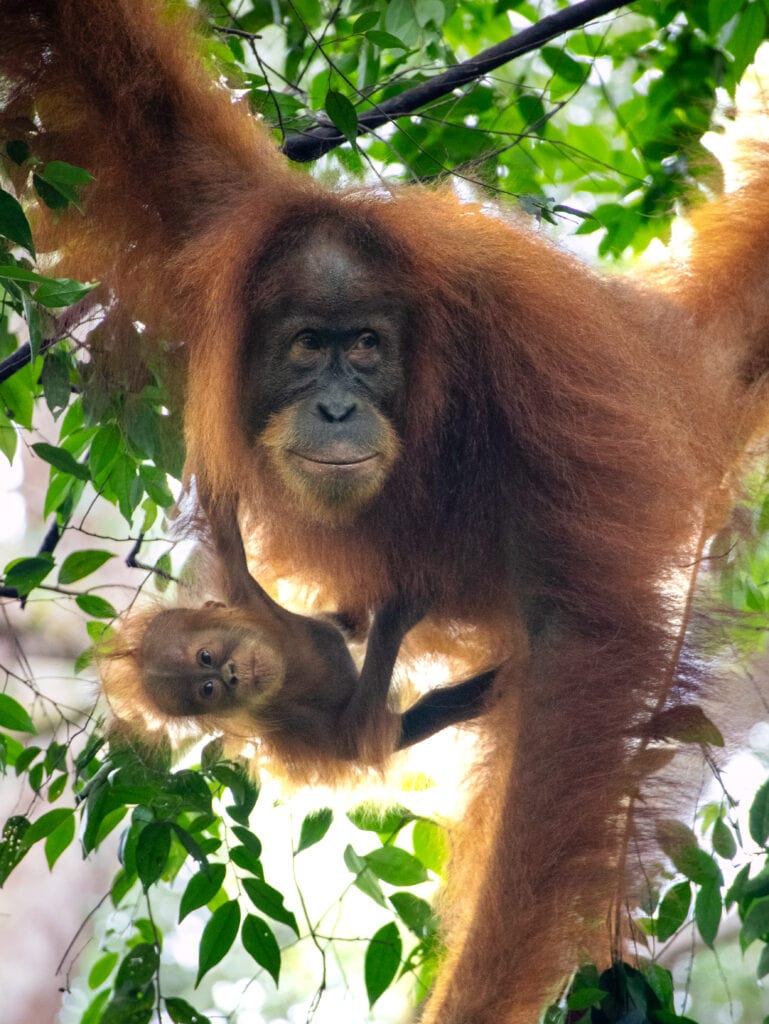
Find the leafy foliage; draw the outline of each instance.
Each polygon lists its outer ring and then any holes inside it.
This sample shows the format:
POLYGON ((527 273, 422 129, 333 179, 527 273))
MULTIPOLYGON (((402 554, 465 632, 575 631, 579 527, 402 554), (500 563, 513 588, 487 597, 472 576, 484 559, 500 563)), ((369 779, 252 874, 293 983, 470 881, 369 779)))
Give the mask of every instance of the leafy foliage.
MULTIPOLYGON (((590 240, 600 255, 618 258, 666 237, 681 204, 714 181, 714 164, 701 139, 714 124, 720 95, 730 98, 767 31, 767 6, 746 0, 644 0, 533 51, 371 133, 361 131, 366 113, 536 21, 539 4, 471 0, 249 1, 235 5, 208 2, 210 63, 268 119, 289 151, 292 137, 334 125, 346 140, 320 161, 317 171, 332 182, 399 176, 414 182, 450 177, 460 189, 472 190, 590 240)), ((190 1002, 240 949, 254 975, 282 988, 294 947, 319 956, 318 1000, 325 991, 327 959, 353 938, 362 956, 352 983, 371 1007, 405 976, 421 998, 431 984, 441 953, 425 882, 442 878, 448 850, 442 826, 403 806, 375 813, 367 806, 343 815, 325 806, 304 815, 282 855, 294 870, 328 848, 345 883, 323 895, 333 908, 358 899, 373 910, 363 934, 333 935, 328 913, 311 915, 303 888, 276 881, 270 864, 277 837, 252 830, 266 799, 244 762, 227 757, 216 741, 200 752, 199 764, 174 768, 166 745, 139 750, 114 735, 107 746, 100 724, 48 696, 25 672, 4 668, 8 692, 0 693, 0 768, 23 787, 22 809, 5 822, 0 839, 0 885, 38 844, 52 870, 77 837, 85 855, 120 831, 120 863, 109 898, 132 922, 117 944, 113 935, 85 966, 89 1001, 80 1024, 142 1024, 163 1011, 177 1024, 204 1024, 210 1019, 190 1002), (197 969, 181 992, 170 992, 161 955, 166 937, 153 909, 175 900, 172 929, 200 924, 197 969)), ((179 569, 161 526, 182 474, 183 447, 173 353, 162 343, 145 344, 143 324, 123 324, 114 310, 93 307, 93 283, 51 277, 36 262, 34 211, 15 199, 13 184, 30 175, 40 204, 53 211, 82 207, 91 175, 63 161, 41 162, 24 144, 4 139, 0 201, 0 451, 9 462, 20 457, 46 465, 47 486, 40 511, 50 525, 36 552, 25 549, 4 563, 2 596, 14 607, 69 608, 87 625, 75 672, 87 672, 94 644, 105 637, 121 603, 103 579, 119 562, 130 575, 130 589, 168 586, 179 569), (131 337, 137 365, 114 365, 107 340, 114 331, 131 337), (92 508, 114 508, 112 539, 84 526, 92 508)), ((728 796, 702 808, 695 828, 665 821, 660 839, 668 859, 635 918, 641 965, 580 970, 565 998, 548 1012, 549 1024, 669 1024, 691 1020, 659 955, 688 929, 704 948, 719 943, 725 913, 738 914, 740 948, 760 947, 757 976, 769 975, 769 782, 756 793, 745 827, 728 796)), ((725 621, 725 642, 748 655, 764 647, 769 571, 769 490, 758 472, 742 518, 717 538, 719 598, 742 617, 725 621)), ((661 739, 707 749, 722 742, 717 728, 701 711, 657 722, 661 739)), ((316 890, 329 886, 322 874, 311 881, 316 890)))

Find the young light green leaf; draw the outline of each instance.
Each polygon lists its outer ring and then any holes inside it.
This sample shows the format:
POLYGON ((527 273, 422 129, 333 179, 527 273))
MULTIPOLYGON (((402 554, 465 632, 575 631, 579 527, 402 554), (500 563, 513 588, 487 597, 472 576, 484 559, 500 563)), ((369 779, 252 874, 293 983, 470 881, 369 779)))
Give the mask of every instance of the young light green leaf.
POLYGON ((204 976, 211 968, 221 961, 230 949, 238 932, 241 914, 237 900, 229 900, 217 908, 203 930, 199 948, 199 963, 195 987, 197 987, 204 976))
POLYGON ((449 855, 449 843, 446 829, 434 822, 420 819, 414 826, 412 841, 415 855, 424 866, 440 876, 444 874, 449 855))
POLYGON ((298 853, 321 841, 328 831, 333 819, 333 811, 329 808, 322 808, 307 815, 302 823, 299 841, 296 852, 298 853))
POLYGON ((369 1005, 371 1008, 393 981, 400 966, 402 953, 402 942, 396 925, 391 921, 378 930, 370 941, 365 954, 364 975, 369 1005))
POLYGON ((99 988, 107 979, 111 974, 117 964, 119 957, 117 953, 113 952, 108 952, 96 961, 91 969, 88 978, 88 986, 93 990, 99 988))
POLYGON ((67 557, 60 568, 58 577, 59 583, 63 585, 75 582, 93 573, 110 559, 115 557, 113 553, 93 549, 74 552, 67 557))
POLYGON ((281 956, 279 946, 271 929, 263 919, 255 915, 247 914, 243 924, 241 938, 243 947, 258 964, 268 971, 277 986, 278 985, 281 962, 281 956))

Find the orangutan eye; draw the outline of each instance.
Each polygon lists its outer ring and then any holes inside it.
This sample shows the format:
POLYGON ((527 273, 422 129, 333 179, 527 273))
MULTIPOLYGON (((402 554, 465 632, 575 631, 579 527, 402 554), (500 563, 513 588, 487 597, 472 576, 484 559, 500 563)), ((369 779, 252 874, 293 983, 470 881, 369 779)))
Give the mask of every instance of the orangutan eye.
POLYGON ((353 350, 362 351, 375 349, 379 345, 379 340, 376 334, 370 331, 366 331, 359 335, 356 339, 353 346, 353 350))
POLYGON ((214 680, 208 680, 201 685, 199 690, 200 694, 204 699, 209 700, 215 696, 216 690, 216 685, 214 680))
POLYGON ((204 667, 212 667, 213 663, 213 659, 211 653, 206 649, 202 649, 198 652, 197 659, 199 664, 204 667))

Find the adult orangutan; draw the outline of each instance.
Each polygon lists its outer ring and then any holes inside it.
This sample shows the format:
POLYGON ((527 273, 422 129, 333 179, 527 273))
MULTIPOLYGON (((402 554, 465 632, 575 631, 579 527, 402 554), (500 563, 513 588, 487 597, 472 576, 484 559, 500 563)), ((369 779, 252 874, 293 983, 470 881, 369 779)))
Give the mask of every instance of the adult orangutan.
MULTIPOLYGON (((653 783, 635 800, 643 781, 643 741, 656 714, 697 691, 697 680, 679 668, 687 618, 676 595, 728 505, 731 476, 749 439, 763 429, 768 326, 769 175, 765 151, 757 151, 755 181, 703 214, 687 266, 672 266, 655 286, 600 276, 531 231, 438 189, 332 193, 288 168, 263 128, 202 69, 189 16, 156 0, 0 0, 0 68, 7 81, 4 122, 17 138, 26 125, 34 153, 85 165, 95 176, 86 211, 40 229, 70 274, 100 279, 153 334, 182 339, 190 349, 187 412, 188 468, 220 546, 236 545, 243 530, 274 573, 317 586, 326 605, 361 618, 398 593, 429 606, 435 623, 482 624, 515 658, 498 673, 472 800, 457 846, 447 900, 448 959, 423 1019, 432 1024, 531 1024, 582 955, 607 955, 606 922, 618 915, 633 874, 622 851, 642 846, 654 805, 653 783)), ((227 570, 245 581, 247 567, 236 559, 227 570)))

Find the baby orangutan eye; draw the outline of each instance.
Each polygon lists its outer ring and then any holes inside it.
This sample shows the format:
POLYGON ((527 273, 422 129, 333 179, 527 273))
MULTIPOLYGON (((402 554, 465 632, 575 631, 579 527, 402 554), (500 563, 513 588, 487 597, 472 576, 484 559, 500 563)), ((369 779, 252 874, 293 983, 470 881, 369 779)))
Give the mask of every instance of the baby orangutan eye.
POLYGON ((200 685, 199 692, 204 699, 209 700, 215 696, 216 692, 216 684, 214 680, 208 680, 200 685))
POLYGON ((198 652, 197 659, 199 664, 204 667, 212 667, 213 663, 213 659, 211 653, 206 649, 202 649, 198 652))

